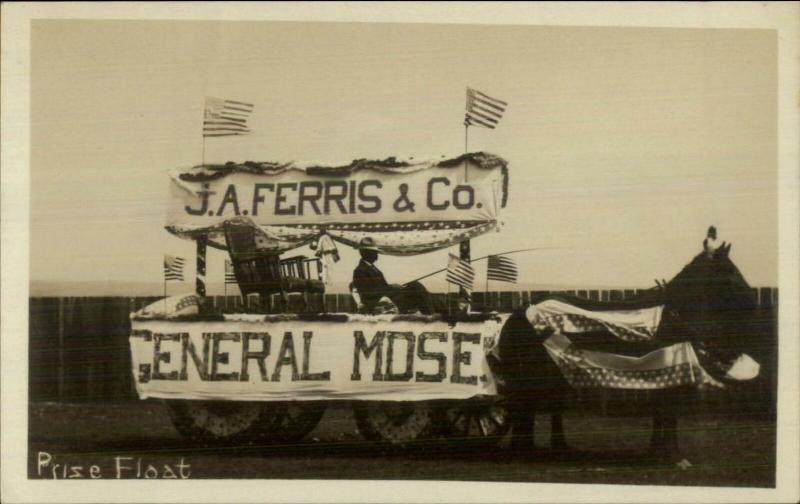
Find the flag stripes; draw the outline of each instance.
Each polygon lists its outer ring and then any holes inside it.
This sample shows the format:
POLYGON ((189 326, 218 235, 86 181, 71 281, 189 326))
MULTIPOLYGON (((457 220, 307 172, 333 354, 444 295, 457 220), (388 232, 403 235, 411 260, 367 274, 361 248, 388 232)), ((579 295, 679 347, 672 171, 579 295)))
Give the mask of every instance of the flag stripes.
POLYGON ((452 254, 449 255, 446 277, 446 281, 458 285, 467 290, 471 290, 474 281, 475 273, 473 267, 467 262, 452 254))
POLYGON ((502 256, 491 255, 488 259, 487 279, 512 283, 516 283, 517 277, 517 267, 513 260, 502 256))
POLYGON ((208 97, 207 96, 205 104, 205 111, 203 127, 203 137, 210 137, 244 135, 252 132, 247 125, 247 121, 255 105, 237 101, 208 97))
POLYGON ((182 258, 169 255, 164 255, 164 273, 165 281, 173 281, 171 280, 183 281, 183 268, 185 264, 185 260, 182 258))
POLYGON ((489 96, 484 93, 468 87, 467 92, 466 113, 464 123, 466 127, 474 124, 488 128, 494 129, 501 118, 508 104, 501 100, 489 96))
POLYGON ((236 284, 237 282, 232 261, 228 260, 225 260, 225 284, 236 284))

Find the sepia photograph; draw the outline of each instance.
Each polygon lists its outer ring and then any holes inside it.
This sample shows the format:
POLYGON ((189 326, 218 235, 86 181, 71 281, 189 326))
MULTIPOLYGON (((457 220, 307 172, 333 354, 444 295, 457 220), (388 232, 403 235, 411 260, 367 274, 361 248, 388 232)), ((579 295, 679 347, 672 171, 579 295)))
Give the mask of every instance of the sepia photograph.
MULTIPOLYGON (((441 14, 424 21, 378 3, 397 17, 341 19, 354 4, 335 4, 306 19, 241 4, 228 16, 213 2, 207 15, 183 16, 184 3, 147 15, 64 10, 68 15, 30 15, 17 38, 28 48, 24 65, 4 50, 3 269, 3 491, 17 502, 94 501, 502 502, 703 500, 718 501, 798 495, 780 473, 797 467, 797 195, 796 82, 786 78, 784 28, 751 26, 639 26, 611 21, 552 23, 525 21, 525 9, 497 8, 499 19, 470 20, 470 13, 493 12, 489 4, 456 4, 449 18, 443 5, 415 6, 441 14), (10 121, 30 136, 26 148, 7 150, 10 121), (73 480, 75 489, 41 498, 43 481, 73 480), (8 108, 11 78, 24 82, 26 98, 8 108), (9 321, 5 309, 19 311, 23 326, 9 321), (788 91, 789 119, 779 105, 788 91)), ((767 2, 773 19, 799 13, 767 2)), ((736 13, 732 5, 717 3, 702 12, 736 13)), ((4 42, 17 28, 3 22, 4 42)), ((797 55, 797 19, 790 48, 797 55)))

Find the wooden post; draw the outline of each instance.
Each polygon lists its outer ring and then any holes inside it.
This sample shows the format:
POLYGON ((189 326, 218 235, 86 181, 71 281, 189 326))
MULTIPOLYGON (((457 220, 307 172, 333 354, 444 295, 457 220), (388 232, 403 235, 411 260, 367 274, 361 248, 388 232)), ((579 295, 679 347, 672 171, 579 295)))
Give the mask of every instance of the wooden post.
POLYGON ((353 301, 352 296, 348 294, 337 294, 337 306, 339 311, 342 312, 351 313, 355 312, 355 307, 353 301))
POLYGON ((204 235, 196 238, 196 293, 202 304, 206 295, 206 284, 205 280, 206 274, 206 261, 207 237, 204 235))
MULTIPOLYGON (((466 240, 461 242, 460 241, 459 251, 460 259, 468 263, 471 261, 470 240, 466 240)), ((459 286, 459 292, 460 296, 464 298, 467 302, 467 311, 470 311, 470 291, 459 286)))
POLYGON ((338 302, 338 298, 337 294, 324 294, 326 297, 326 306, 329 306, 334 314, 340 312, 338 302))
POLYGON ((513 311, 513 296, 511 291, 502 291, 497 293, 498 299, 498 303, 499 311, 503 313, 509 313, 513 311))
POLYGON ((64 305, 65 299, 60 297, 58 301, 58 377, 57 392, 59 401, 63 403, 64 395, 64 344, 64 333, 65 329, 64 316, 64 305))

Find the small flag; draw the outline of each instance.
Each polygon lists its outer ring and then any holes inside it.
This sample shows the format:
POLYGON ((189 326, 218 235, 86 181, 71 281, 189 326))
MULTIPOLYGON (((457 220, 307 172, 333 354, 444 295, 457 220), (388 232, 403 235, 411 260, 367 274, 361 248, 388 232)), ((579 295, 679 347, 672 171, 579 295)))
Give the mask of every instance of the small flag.
POLYGON ((490 255, 488 259, 487 279, 505 282, 516 283, 517 277, 517 267, 513 260, 502 256, 490 255))
POLYGON ((232 261, 228 260, 225 260, 225 284, 236 284, 237 282, 232 261))
POLYGON ((247 121, 255 105, 236 101, 207 97, 205 104, 205 111, 203 127, 203 137, 212 137, 245 135, 253 132, 247 127, 247 121))
POLYGON ((467 290, 471 291, 475 275, 473 267, 467 262, 460 259, 456 256, 449 253, 449 257, 446 276, 446 281, 460 286, 467 290))
POLYGON ((177 280, 178 281, 183 281, 183 269, 185 261, 183 258, 166 255, 164 257, 164 271, 165 281, 177 280))
POLYGON ((468 87, 467 89, 466 112, 464 124, 466 126, 476 125, 492 129, 495 128, 502 116, 508 104, 505 102, 491 97, 481 92, 468 87))

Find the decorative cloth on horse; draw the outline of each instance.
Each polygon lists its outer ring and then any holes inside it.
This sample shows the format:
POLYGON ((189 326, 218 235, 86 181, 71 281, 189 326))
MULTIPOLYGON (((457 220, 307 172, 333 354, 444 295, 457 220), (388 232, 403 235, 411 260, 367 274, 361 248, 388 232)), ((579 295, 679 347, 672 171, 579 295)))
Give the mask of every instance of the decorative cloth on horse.
POLYGON ((659 389, 684 385, 701 385, 723 386, 704 370, 690 342, 684 342, 655 349, 641 356, 632 356, 592 350, 577 345, 570 337, 597 335, 598 339, 608 334, 629 344, 645 342, 653 343, 663 312, 663 305, 633 310, 589 311, 555 299, 550 299, 529 307, 526 311, 526 317, 538 333, 551 334, 543 343, 550 356, 558 366, 565 378, 575 388, 659 389))
POLYGON ((291 162, 283 164, 269 162, 197 166, 185 171, 171 172, 171 194, 166 229, 181 237, 191 239, 199 235, 206 235, 210 246, 224 248, 223 225, 226 220, 244 219, 262 232, 261 247, 280 252, 301 246, 324 234, 341 243, 354 246, 365 236, 370 236, 381 253, 395 255, 411 255, 441 249, 496 229, 499 224, 499 211, 507 202, 508 170, 506 161, 495 155, 479 152, 439 161, 357 160, 342 166, 324 166, 291 162))
POLYGON ((744 381, 750 380, 756 378, 760 372, 760 364, 746 354, 742 354, 736 359, 726 373, 726 378, 733 380, 744 381))
POLYGON ((687 342, 670 345, 637 358, 577 348, 568 337, 561 333, 556 333, 545 341, 544 345, 549 354, 559 367, 567 381, 575 388, 657 389, 686 385, 704 385, 721 386, 701 366, 691 344, 687 342))
POLYGON ((557 332, 578 333, 605 330, 625 341, 652 341, 660 323, 663 310, 663 306, 632 310, 602 311, 589 311, 555 299, 550 299, 529 307, 526 313, 527 318, 537 331, 549 329, 557 332))

